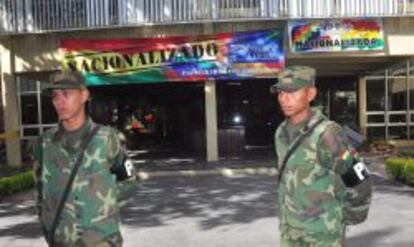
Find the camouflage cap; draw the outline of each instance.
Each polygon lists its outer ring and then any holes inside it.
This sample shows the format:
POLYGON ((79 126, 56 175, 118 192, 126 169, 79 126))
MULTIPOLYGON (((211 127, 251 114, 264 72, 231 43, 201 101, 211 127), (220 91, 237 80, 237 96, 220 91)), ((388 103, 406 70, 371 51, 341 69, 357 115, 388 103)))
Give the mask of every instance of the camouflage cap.
POLYGON ((44 89, 48 90, 61 89, 79 89, 86 88, 85 78, 84 77, 81 73, 73 71, 70 71, 66 72, 57 72, 51 75, 50 81, 51 82, 46 85, 45 85, 44 89))
POLYGON ((308 86, 315 86, 315 79, 316 71, 312 67, 306 66, 290 66, 281 71, 278 76, 278 82, 270 87, 270 93, 275 93, 278 91, 295 91, 301 88, 308 86))

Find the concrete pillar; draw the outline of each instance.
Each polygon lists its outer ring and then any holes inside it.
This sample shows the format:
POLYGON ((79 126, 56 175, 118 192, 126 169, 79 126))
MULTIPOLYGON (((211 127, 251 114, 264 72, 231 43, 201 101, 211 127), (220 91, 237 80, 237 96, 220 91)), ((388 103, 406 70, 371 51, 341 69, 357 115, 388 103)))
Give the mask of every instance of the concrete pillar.
POLYGON ((21 166, 21 154, 20 139, 18 134, 19 126, 19 121, 17 97, 17 89, 14 74, 14 64, 13 41, 11 37, 0 38, 0 66, 1 64, 0 75, 1 89, 2 105, 4 117, 4 132, 3 136, 6 146, 7 162, 9 166, 21 166))
MULTIPOLYGON (((207 161, 211 162, 214 161, 218 161, 218 138, 217 115, 216 90, 216 80, 207 80, 204 85, 205 97, 205 105, 206 127, 206 155, 207 161)), ((214 27, 212 23, 206 22, 203 26, 203 34, 214 34, 214 27)), ((214 2, 217 4, 217 1, 214 2)))
POLYGON ((218 161, 218 139, 217 118, 217 114, 216 91, 216 82, 213 80, 209 80, 205 82, 204 90, 205 92, 205 105, 206 127, 206 147, 207 161, 218 161))
POLYGON ((359 102, 359 125, 360 131, 362 135, 367 136, 367 113, 366 115, 367 109, 367 104, 366 106, 367 100, 366 80, 365 76, 364 78, 359 78, 359 84, 358 82, 359 90, 358 100, 359 102))

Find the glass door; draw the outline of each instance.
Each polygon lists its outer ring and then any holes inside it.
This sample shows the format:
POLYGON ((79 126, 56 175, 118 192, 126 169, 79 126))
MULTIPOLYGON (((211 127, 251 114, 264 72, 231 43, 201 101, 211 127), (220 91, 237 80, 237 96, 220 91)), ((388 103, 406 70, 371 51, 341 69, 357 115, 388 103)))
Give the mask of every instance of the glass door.
POLYGON ((317 79, 318 96, 315 102, 315 106, 319 109, 332 120, 333 120, 344 126, 347 126, 355 130, 358 130, 358 116, 357 112, 358 107, 357 96, 357 77, 342 77, 318 78, 317 79))

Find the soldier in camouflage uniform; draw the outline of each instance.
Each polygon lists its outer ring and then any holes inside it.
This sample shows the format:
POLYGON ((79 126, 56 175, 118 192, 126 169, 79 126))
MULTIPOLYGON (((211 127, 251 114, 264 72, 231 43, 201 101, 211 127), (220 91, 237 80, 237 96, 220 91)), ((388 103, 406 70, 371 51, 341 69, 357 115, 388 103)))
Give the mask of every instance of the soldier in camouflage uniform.
MULTIPOLYGON (((124 159, 124 153, 117 135, 117 131, 109 127, 101 126, 89 143, 65 205, 64 205, 59 223, 56 228, 54 246, 88 246, 99 247, 122 246, 122 237, 120 231, 120 218, 117 199, 116 180, 110 169, 121 164, 124 159)), ((54 74, 49 91, 52 96, 52 100, 59 119, 58 127, 46 131, 40 138, 34 149, 35 160, 34 165, 35 180, 37 192, 37 211, 45 236, 48 242, 53 220, 60 200, 67 183, 69 175, 79 154, 79 148, 82 142, 96 124, 91 119, 85 112, 85 105, 89 98, 89 92, 85 85, 83 75, 76 73, 69 72, 54 74)))
POLYGON ((352 224, 356 217, 366 217, 371 197, 371 180, 366 181, 369 175, 365 166, 358 170, 361 164, 357 152, 350 146, 344 130, 336 123, 331 121, 318 110, 310 107, 311 101, 316 97, 317 91, 314 85, 315 77, 315 69, 305 66, 293 66, 285 69, 278 77, 278 83, 271 87, 271 92, 276 93, 282 111, 286 119, 277 129, 275 135, 275 144, 278 166, 280 174, 278 201, 279 199, 281 246, 286 247, 294 246, 303 247, 312 246, 329 247, 344 246, 345 225, 352 224), (311 129, 301 140, 297 148, 287 160, 283 167, 284 159, 290 147, 302 133, 306 132, 311 129), (357 176, 361 175, 362 179, 353 182, 347 187, 348 181, 343 179, 357 165, 357 176), (311 128, 315 123, 319 123, 315 127, 311 128), (356 200, 357 204, 352 205, 356 200), (355 165, 356 161, 360 162, 355 165))

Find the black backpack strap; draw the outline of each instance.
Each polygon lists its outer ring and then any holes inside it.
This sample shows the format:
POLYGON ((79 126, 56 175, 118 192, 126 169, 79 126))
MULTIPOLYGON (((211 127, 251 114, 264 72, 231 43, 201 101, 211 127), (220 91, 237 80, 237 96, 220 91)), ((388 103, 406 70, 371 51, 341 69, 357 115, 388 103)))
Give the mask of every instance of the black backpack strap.
POLYGON ((82 161, 87 147, 90 141, 97 132, 99 130, 100 126, 96 125, 84 140, 82 144, 81 145, 79 154, 69 177, 67 184, 63 193, 60 201, 53 221, 51 230, 49 234, 49 236, 46 236, 51 247, 55 246, 54 245, 54 240, 55 232, 60 220, 62 211, 67 199, 72 187, 72 185, 76 176, 78 170, 82 161))
POLYGON ((279 183, 280 181, 287 162, 291 156, 301 143, 304 139, 307 136, 321 123, 324 121, 324 118, 320 118, 315 122, 311 123, 303 128, 302 127, 300 135, 293 141, 293 142, 290 146, 285 156, 284 157, 282 164, 279 171, 278 178, 279 183))

